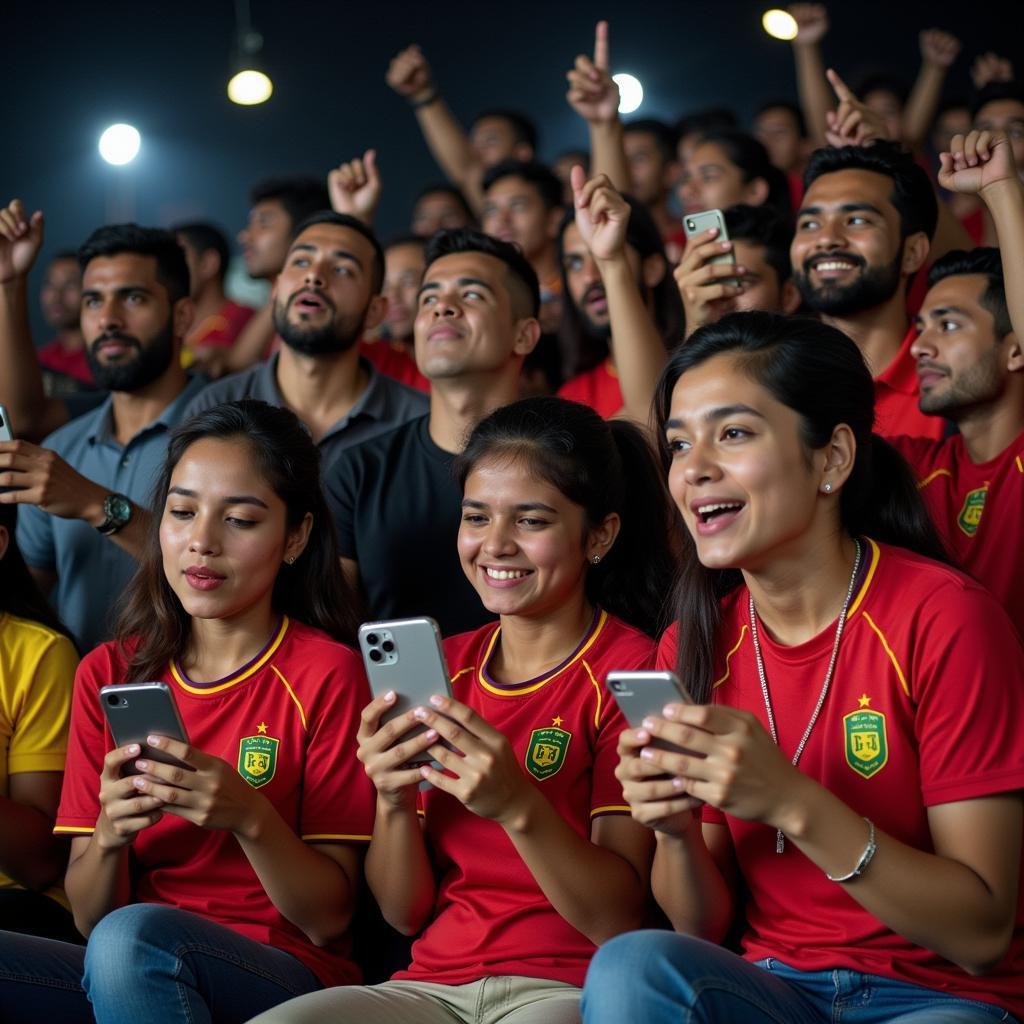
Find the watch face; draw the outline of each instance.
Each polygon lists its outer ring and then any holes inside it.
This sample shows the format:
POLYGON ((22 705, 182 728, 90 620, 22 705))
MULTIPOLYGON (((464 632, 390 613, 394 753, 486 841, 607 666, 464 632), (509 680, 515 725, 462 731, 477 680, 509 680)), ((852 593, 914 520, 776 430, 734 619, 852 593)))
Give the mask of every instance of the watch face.
POLYGON ((110 518, 123 524, 127 522, 131 517, 132 506, 129 500, 123 496, 115 494, 110 496, 107 500, 105 509, 104 510, 110 518))

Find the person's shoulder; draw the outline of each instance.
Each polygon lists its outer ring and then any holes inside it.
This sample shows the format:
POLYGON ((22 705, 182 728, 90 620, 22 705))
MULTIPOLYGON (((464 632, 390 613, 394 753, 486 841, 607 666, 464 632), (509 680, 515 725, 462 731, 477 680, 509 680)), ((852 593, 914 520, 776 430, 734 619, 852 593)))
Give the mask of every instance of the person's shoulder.
POLYGON ((373 367, 375 386, 379 393, 391 407, 402 412, 407 420, 424 414, 428 411, 430 402, 428 395, 384 373, 378 367, 373 367))
POLYGON ((938 439, 926 437, 906 435, 895 435, 885 438, 904 458, 915 469, 923 464, 949 459, 956 445, 959 434, 938 439))
POLYGON ((99 686, 115 683, 125 682, 124 676, 129 659, 140 642, 136 639, 124 643, 114 640, 103 642, 83 656, 79 666, 78 678, 99 686))
POLYGON ((253 366, 229 375, 219 380, 207 384, 199 390, 189 403, 186 410, 186 415, 205 410, 219 404, 255 396, 257 382, 264 369, 263 363, 259 363, 253 366))
POLYGON ((640 629, 613 614, 605 612, 606 619, 603 628, 601 637, 606 645, 614 645, 618 651, 626 648, 639 654, 653 654, 657 647, 657 642, 651 637, 640 629))
POLYGON ((454 675, 469 665, 476 663, 478 653, 487 645, 499 624, 495 622, 489 622, 475 629, 445 637, 442 642, 444 653, 450 670, 454 675))
POLYGON ((360 657, 351 645, 335 639, 321 629, 289 618, 288 622, 287 639, 290 644, 317 658, 336 659, 347 662, 355 659, 361 663, 360 657))
POLYGON ((371 462, 391 458, 393 453, 404 450, 411 442, 417 439, 427 417, 423 414, 405 421, 347 448, 339 457, 337 464, 342 465, 349 463, 371 462))
POLYGON ((5 646, 9 647, 17 646, 28 651, 39 657, 53 649, 65 649, 77 659, 74 644, 63 632, 35 620, 7 613, 0 613, 0 622, 5 646))

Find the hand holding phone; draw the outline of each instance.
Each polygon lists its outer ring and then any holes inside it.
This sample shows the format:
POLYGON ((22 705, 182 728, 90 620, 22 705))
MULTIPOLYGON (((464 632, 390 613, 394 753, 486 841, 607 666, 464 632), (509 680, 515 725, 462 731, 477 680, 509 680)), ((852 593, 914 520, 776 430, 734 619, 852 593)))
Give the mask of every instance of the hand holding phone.
POLYGON ((681 260, 672 274, 683 301, 688 335, 701 326, 714 320, 724 312, 730 300, 743 292, 740 277, 744 269, 736 264, 735 248, 729 237, 722 211, 716 209, 683 216, 683 224, 688 243, 681 260))
MULTIPOLYGON (((676 703, 693 704, 692 700, 682 682, 673 671, 612 671, 607 675, 607 685, 612 695, 630 726, 635 729, 641 728, 643 720, 648 717, 663 717, 663 709, 666 705, 676 703)), ((654 738, 651 742, 651 746, 672 752, 694 756, 694 752, 665 740, 654 738)))
MULTIPOLYGON (((193 771, 192 767, 160 750, 147 745, 146 740, 150 735, 165 736, 185 743, 189 742, 169 685, 160 681, 114 684, 103 687, 99 692, 100 703, 117 747, 135 743, 140 745, 139 757, 193 771)), ((140 774, 133 762, 126 762, 122 769, 122 775, 140 774)))

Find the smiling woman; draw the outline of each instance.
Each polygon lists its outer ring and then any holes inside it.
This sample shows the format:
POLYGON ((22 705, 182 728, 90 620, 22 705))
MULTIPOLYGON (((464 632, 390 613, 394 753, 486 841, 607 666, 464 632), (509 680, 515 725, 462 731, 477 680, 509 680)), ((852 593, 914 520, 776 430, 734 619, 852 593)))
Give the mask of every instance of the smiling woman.
POLYGON ((66 884, 77 926, 89 938, 87 950, 0 934, 0 963, 26 965, 0 982, 0 1017, 17 1021, 37 1013, 60 1020, 225 1020, 253 1015, 298 992, 357 979, 346 931, 355 899, 361 846, 370 839, 372 793, 354 755, 358 711, 368 699, 360 659, 350 647, 357 621, 353 597, 342 578, 320 487, 318 451, 292 412, 252 400, 213 407, 185 422, 172 436, 156 492, 153 533, 126 596, 117 642, 104 644, 84 659, 75 681, 70 762, 55 831, 74 837, 66 884), (154 736, 145 741, 192 770, 142 758, 138 743, 114 749, 100 709, 99 687, 122 680, 161 680, 169 686, 190 743, 154 736), (195 950, 218 949, 213 958, 195 950))

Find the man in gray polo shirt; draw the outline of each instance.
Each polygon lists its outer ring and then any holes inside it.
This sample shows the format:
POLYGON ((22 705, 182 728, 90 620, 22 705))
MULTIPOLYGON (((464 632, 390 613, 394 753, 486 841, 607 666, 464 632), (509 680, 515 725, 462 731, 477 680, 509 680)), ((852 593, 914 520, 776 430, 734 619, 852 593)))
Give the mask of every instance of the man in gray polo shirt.
POLYGON ((358 342, 363 334, 383 321, 388 303, 381 293, 384 268, 382 249, 372 231, 358 219, 325 210, 307 219, 299 227, 272 290, 273 324, 284 345, 269 361, 229 377, 206 388, 189 406, 189 415, 225 401, 251 397, 289 408, 305 423, 320 449, 325 471, 344 449, 380 434, 425 413, 430 405, 426 396, 379 373, 368 360, 359 357, 358 342))
POLYGON ((55 587, 55 608, 85 651, 110 636, 110 612, 135 569, 135 559, 148 539, 150 491, 166 453, 167 436, 203 383, 186 377, 180 362, 181 345, 192 321, 188 271, 182 250, 171 233, 129 224, 103 227, 92 234, 78 254, 84 272, 81 325, 91 368, 98 385, 112 393, 99 408, 66 424, 46 438, 41 447, 22 441, 0 443, 0 488, 14 488, 0 494, 0 502, 21 504, 17 541, 26 561, 45 590, 55 587))

